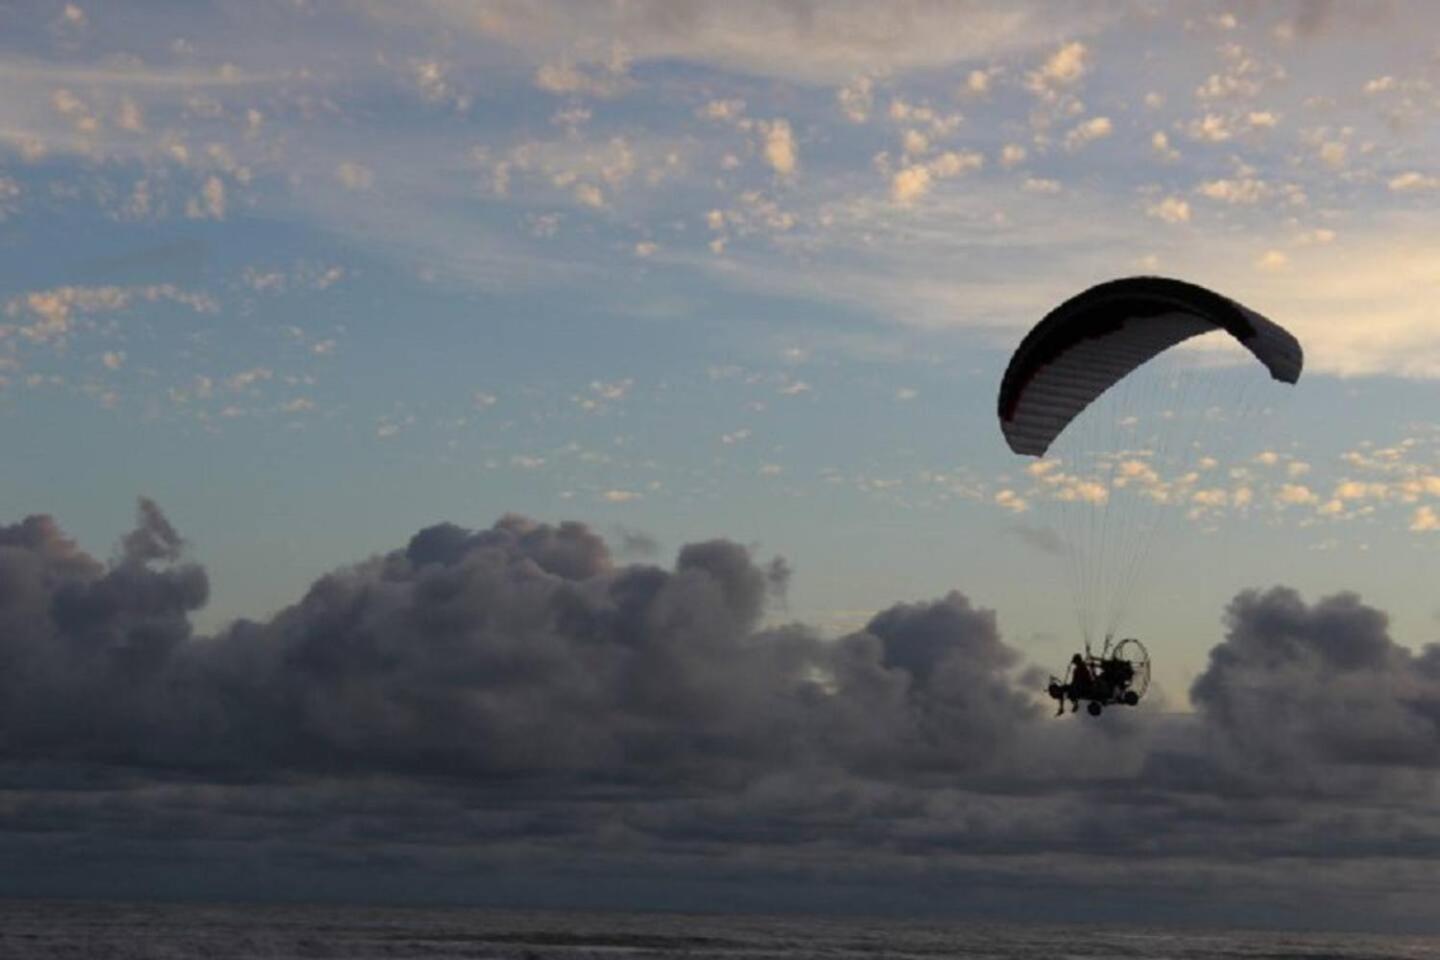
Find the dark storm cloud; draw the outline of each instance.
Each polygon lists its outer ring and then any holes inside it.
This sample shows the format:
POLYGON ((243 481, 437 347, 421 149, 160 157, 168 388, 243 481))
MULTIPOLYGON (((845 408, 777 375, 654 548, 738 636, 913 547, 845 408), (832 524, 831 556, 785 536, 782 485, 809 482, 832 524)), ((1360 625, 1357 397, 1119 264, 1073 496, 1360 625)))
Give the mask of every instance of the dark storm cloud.
POLYGON ((1417 655, 1390 639, 1386 614, 1364 604, 1355 594, 1339 594, 1308 605, 1293 590, 1278 588, 1265 592, 1245 591, 1232 602, 1227 613, 1228 632, 1225 641, 1212 650, 1208 668, 1195 682, 1190 695, 1210 728, 1220 733, 1232 755, 1283 768, 1310 771, 1329 765, 1432 768, 1440 765, 1440 646, 1430 645, 1417 655))
POLYGON ((189 615, 208 598, 208 581, 202 568, 182 562, 180 540, 153 502, 141 500, 137 528, 124 538, 120 555, 107 566, 80 552, 49 517, 33 517, 0 531, 0 715, 0 753, 18 755, 101 757, 167 764, 173 761, 168 741, 173 722, 187 718, 171 715, 172 700, 210 692, 185 683, 181 672, 192 637, 189 615))
POLYGON ((605 541, 582 523, 547 525, 510 515, 480 532, 444 523, 418 532, 404 548, 331 573, 315 582, 300 601, 265 622, 239 621, 212 638, 192 638, 187 617, 207 599, 205 572, 183 559, 183 541, 154 504, 141 501, 137 526, 108 566, 85 556, 45 517, 4 529, 0 613, 17 626, 6 633, 5 753, 199 770, 230 767, 256 777, 298 771, 468 776, 563 775, 647 783, 733 783, 791 763, 852 765, 901 777, 910 764, 956 768, 996 764, 995 746, 1035 712, 1011 675, 1019 657, 1001 642, 994 616, 957 593, 929 605, 898 606, 878 615, 863 632, 830 644, 802 626, 761 629, 767 607, 786 588, 791 572, 782 559, 759 563, 745 547, 719 539, 683 546, 672 568, 614 562, 605 541))
POLYGON ((189 617, 208 597, 206 573, 185 557, 183 540, 153 502, 141 500, 137 525, 108 564, 86 555, 45 516, 0 529, 0 651, 4 755, 272 776, 309 772, 476 777, 558 776, 634 784, 731 784, 799 766, 904 783, 944 773, 953 785, 1038 784, 1054 773, 1083 780, 1099 776, 1084 763, 1087 748, 1104 748, 1109 774, 1163 769, 1167 785, 1196 790, 1213 771, 1359 764, 1424 769, 1440 764, 1440 647, 1412 653, 1389 638, 1384 614, 1345 594, 1308 605, 1291 590, 1241 594, 1228 609, 1228 633, 1191 692, 1198 711, 1191 734, 1156 741, 1156 725, 1129 711, 1110 711, 1100 724, 1051 724, 1034 695, 1045 677, 1002 640, 996 616, 955 591, 935 601, 893 605, 851 635, 828 641, 801 624, 766 626, 763 620, 791 576, 788 566, 723 539, 685 545, 671 567, 616 562, 604 540, 582 523, 543 524, 511 515, 480 531, 442 523, 417 532, 405 547, 322 576, 297 603, 263 622, 240 620, 213 637, 193 637, 189 617))
POLYGON ((1227 634, 1194 687, 1195 716, 1166 716, 1152 707, 1057 721, 1036 697, 1045 675, 1004 642, 996 615, 959 593, 878 611, 859 631, 831 640, 804 625, 767 622, 791 575, 787 565, 724 539, 685 545, 668 566, 617 561, 604 539, 582 523, 546 524, 511 515, 480 531, 444 523, 421 530, 402 547, 319 577, 295 604, 262 621, 238 621, 209 638, 192 635, 189 618, 207 599, 207 579, 159 508, 142 500, 137 524, 108 563, 84 553, 46 516, 0 529, 0 862, 47 862, 47 869, 0 890, 62 892, 138 871, 168 890, 179 864, 199 879, 238 846, 272 875, 337 883, 378 862, 400 877, 510 875, 547 889, 578 882, 577 862, 594 876, 655 876, 658 889, 722 871, 751 885, 759 874, 817 888, 858 872, 914 886, 916 867, 972 889, 1027 889, 1040 862, 1052 887, 1097 891, 1062 903, 1120 902, 1139 891, 1188 903, 1241 883, 1279 902, 1296 894, 1295 862, 1328 863, 1334 890, 1389 889, 1393 903, 1412 903, 1412 879, 1440 854, 1440 819, 1434 812, 1440 647, 1413 653, 1390 639, 1384 615, 1347 594, 1308 603, 1289 590, 1241 594, 1229 608, 1227 634), (1372 872, 1376 856, 1393 865, 1389 880, 1372 872))

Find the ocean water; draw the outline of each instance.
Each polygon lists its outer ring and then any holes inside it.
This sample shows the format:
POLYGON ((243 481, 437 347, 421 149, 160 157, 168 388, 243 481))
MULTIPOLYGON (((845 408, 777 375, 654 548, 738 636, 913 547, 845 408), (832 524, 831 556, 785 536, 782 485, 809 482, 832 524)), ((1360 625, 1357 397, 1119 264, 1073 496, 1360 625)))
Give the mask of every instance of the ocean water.
POLYGON ((418 958, 527 958, 531 960, 650 957, 735 960, 845 958, 1149 958, 1153 960, 1202 960, 1228 958, 1335 960, 1427 960, 1440 957, 1440 938, 1343 934, 1166 931, 1102 928, 785 917, 292 906, 136 904, 0 900, 0 959, 81 958, 88 960, 214 960, 320 958, 355 960, 418 958))

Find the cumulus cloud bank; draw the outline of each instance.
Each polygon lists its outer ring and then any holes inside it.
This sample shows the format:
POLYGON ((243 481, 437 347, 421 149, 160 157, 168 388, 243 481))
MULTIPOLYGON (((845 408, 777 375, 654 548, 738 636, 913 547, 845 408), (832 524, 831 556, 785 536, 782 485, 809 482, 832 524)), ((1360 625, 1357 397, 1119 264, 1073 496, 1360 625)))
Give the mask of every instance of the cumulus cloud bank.
POLYGON ((1334 765, 1369 769, 1440 767, 1440 645, 1430 645, 1418 656, 1388 637, 1386 616, 1353 594, 1338 594, 1308 606, 1295 591, 1278 587, 1267 592, 1249 591, 1234 599, 1227 613, 1230 629, 1226 642, 1212 651, 1209 667, 1192 688, 1196 703, 1234 751, 1292 773, 1312 776, 1334 765))
POLYGON ((876 616, 865 631, 831 644, 801 625, 761 628, 768 598, 782 590, 790 572, 781 560, 762 565, 744 548, 725 539, 686 545, 671 568, 615 562, 604 540, 582 523, 548 525, 509 515, 482 532, 443 523, 421 531, 402 549, 333 572, 314 582, 301 600, 265 622, 240 620, 213 637, 192 637, 187 617, 208 598, 205 571, 184 559, 181 539, 148 499, 117 560, 107 566, 81 552, 47 516, 2 529, 5 633, 5 751, 10 755, 207 770, 235 765, 253 774, 304 771, 431 773, 478 777, 541 774, 675 782, 730 782, 800 761, 869 769, 893 769, 898 747, 912 760, 976 767, 999 760, 993 747, 1036 713, 1012 674, 1019 657, 1001 642, 994 616, 955 593, 929 604, 897 606, 876 616))
MULTIPOLYGON (((723 538, 683 546, 670 566, 620 562, 590 526, 506 516, 483 531, 438 523, 397 549, 321 576, 297 602, 264 621, 239 620, 212 636, 195 636, 188 617, 206 602, 209 582, 157 505, 142 499, 137 524, 108 563, 86 554, 44 515, 0 529, 0 803, 8 813, 0 838, 5 857, 46 850, 58 825, 83 837, 117 877, 134 866, 137 847, 179 863, 208 864, 220 840, 264 842, 246 857, 327 871, 347 869, 346 850, 405 851, 405 871, 552 871, 584 854, 592 868, 705 876, 718 863, 795 886, 794 871, 846 875, 979 885, 1018 882, 1041 864, 1051 879, 1107 878, 1105 890, 1079 897, 1087 910, 1140 887, 1227 904, 1225 886, 1243 879, 1259 902, 1295 902, 1297 884, 1315 896, 1385 890, 1392 920, 1423 917, 1423 876, 1440 850, 1440 826, 1432 812, 1440 754, 1440 645, 1414 653, 1389 638, 1384 615, 1350 594, 1308 603, 1288 589, 1241 594, 1228 609, 1228 632, 1193 688, 1194 717, 1166 716, 1153 707, 1056 722, 1034 695, 1044 675, 1004 642, 997 616, 959 593, 879 611, 859 632, 831 639, 802 624, 773 624, 765 615, 791 571, 723 538), (1296 858, 1330 869, 1294 879, 1296 858)), ((93 890, 72 867, 42 870, 44 891, 93 890)))

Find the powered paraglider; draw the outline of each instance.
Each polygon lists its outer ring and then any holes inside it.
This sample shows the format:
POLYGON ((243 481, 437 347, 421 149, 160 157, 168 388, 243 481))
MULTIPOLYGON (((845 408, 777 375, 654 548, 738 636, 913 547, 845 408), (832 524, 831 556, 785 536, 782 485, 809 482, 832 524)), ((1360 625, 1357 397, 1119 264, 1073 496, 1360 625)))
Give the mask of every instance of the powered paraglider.
MULTIPOLYGON (((1130 277, 1099 284, 1058 305, 1025 336, 1010 360, 996 399, 1001 430, 1012 452, 1035 459, 1025 468, 1034 498, 1063 541, 1088 660, 1102 661, 1116 652, 1109 648, 1162 530, 1180 513, 1204 519, 1208 510, 1247 506, 1253 491, 1223 474, 1225 454, 1255 422, 1257 398, 1268 398, 1266 380, 1296 384, 1304 364, 1300 342, 1280 325, 1230 299, 1196 284, 1160 277, 1130 277), (1104 637, 1106 652, 1101 658, 1088 657, 1091 641, 1104 637), (1173 349, 1194 339, 1199 350, 1173 349), (1219 374, 1239 373, 1238 381, 1219 374)), ((1126 639, 1115 650, 1135 644, 1120 661, 1144 664, 1144 683, 1127 683, 1116 696, 1084 697, 1095 704, 1137 702, 1149 680, 1149 657, 1137 640, 1126 639)))

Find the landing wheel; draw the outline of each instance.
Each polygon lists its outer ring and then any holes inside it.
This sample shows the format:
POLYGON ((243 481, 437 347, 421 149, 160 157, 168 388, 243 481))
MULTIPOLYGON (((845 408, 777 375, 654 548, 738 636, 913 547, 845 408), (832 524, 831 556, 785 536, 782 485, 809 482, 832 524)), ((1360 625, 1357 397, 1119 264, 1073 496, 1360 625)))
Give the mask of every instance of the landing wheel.
POLYGON ((1138 705, 1140 698, 1138 693, 1134 690, 1130 690, 1125 692, 1122 699, 1125 704, 1132 707, 1138 705))
POLYGON ((1101 715, 1103 708, 1100 702, 1091 700, 1086 707, 1090 715, 1095 716, 1101 715))

